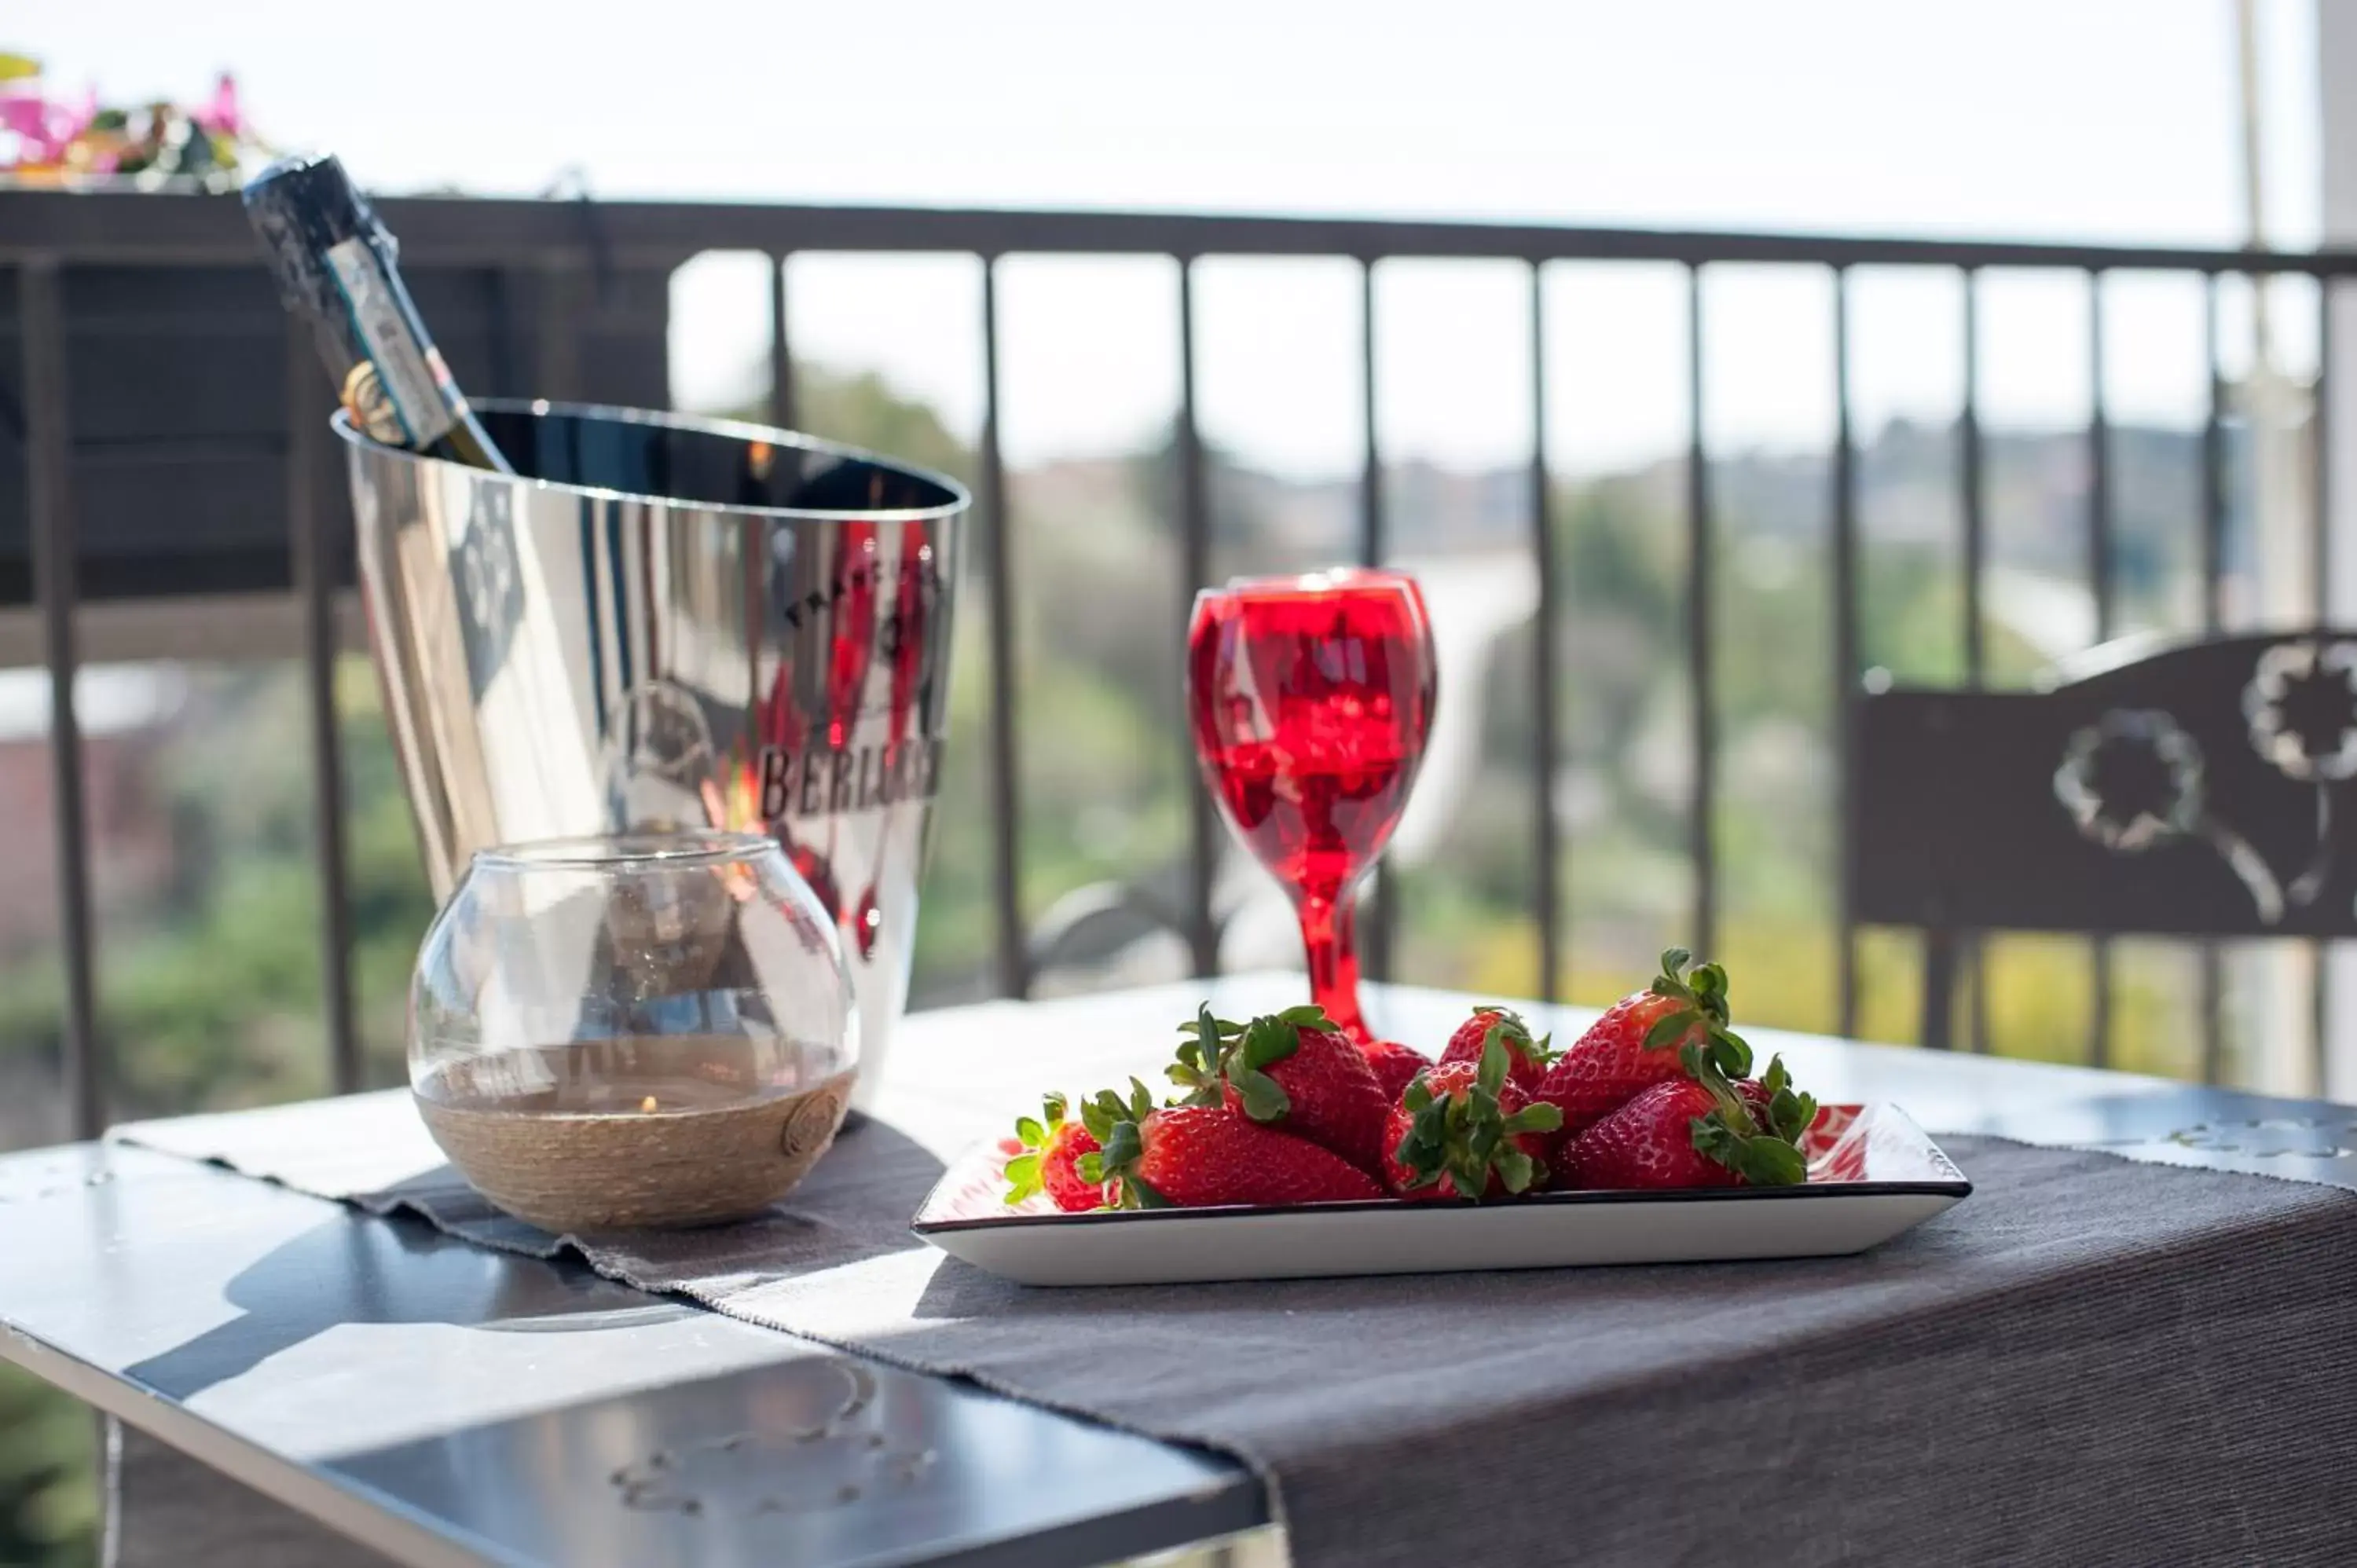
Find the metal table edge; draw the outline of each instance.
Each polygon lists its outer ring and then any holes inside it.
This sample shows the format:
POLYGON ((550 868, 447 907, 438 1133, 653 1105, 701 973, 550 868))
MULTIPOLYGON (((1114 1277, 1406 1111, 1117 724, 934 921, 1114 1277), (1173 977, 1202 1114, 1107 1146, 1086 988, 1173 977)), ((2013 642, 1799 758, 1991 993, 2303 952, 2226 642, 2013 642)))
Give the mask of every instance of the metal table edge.
POLYGON ((116 1418, 255 1491, 411 1568, 479 1568, 486 1563, 535 1568, 488 1541, 423 1515, 372 1487, 287 1460, 125 1379, 87 1366, 12 1325, 0 1324, 0 1357, 105 1414, 116 1418))
MULTIPOLYGON (((0 1359, 102 1413, 145 1433, 186 1457, 410 1568, 547 1568, 540 1563, 330 1467, 292 1460, 230 1431, 126 1377, 89 1365, 14 1324, 0 1319, 0 1359)), ((1040 1530, 956 1541, 939 1551, 891 1552, 849 1560, 841 1568, 1035 1568, 1052 1563, 1080 1568, 1194 1547, 1269 1528, 1276 1522, 1268 1489, 1257 1473, 1232 1454, 1212 1453, 1226 1467, 1219 1477, 1180 1495, 1072 1517, 1040 1530)), ((104 1155, 120 1146, 103 1136, 22 1153, 104 1155)), ((394 1224, 398 1220, 323 1197, 350 1224, 394 1224)), ((964 1380, 885 1362, 898 1375, 948 1384, 964 1380)), ((990 1391, 996 1396, 1048 1414, 1064 1413, 1018 1396, 990 1391)), ((817 1345, 780 1330, 748 1323, 744 1326, 790 1340, 817 1345)), ((874 1359, 819 1346, 832 1355, 874 1359)))

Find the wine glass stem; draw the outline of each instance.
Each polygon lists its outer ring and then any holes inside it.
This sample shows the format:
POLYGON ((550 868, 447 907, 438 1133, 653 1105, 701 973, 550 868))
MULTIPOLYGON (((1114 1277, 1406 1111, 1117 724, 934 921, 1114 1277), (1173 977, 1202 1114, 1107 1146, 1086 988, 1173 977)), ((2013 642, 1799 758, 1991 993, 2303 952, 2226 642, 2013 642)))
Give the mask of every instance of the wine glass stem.
POLYGON ((1358 992, 1359 969, 1354 942, 1354 906, 1347 890, 1339 900, 1310 897, 1302 899, 1299 915, 1313 1001, 1352 1039, 1363 1042, 1371 1038, 1359 1009, 1358 992))

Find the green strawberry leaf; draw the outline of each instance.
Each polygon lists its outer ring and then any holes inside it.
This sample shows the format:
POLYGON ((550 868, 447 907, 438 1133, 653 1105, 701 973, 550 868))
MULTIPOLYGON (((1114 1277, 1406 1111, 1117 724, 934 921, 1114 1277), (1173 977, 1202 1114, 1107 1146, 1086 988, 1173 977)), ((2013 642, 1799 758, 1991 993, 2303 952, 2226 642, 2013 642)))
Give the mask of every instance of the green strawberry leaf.
POLYGON ((1407 1186, 1412 1189, 1429 1186, 1440 1178, 1446 1159, 1448 1117, 1454 1098, 1437 1098, 1430 1094, 1420 1075, 1412 1086, 1407 1101, 1412 1113, 1409 1128, 1392 1152, 1400 1165, 1412 1174, 1407 1186))
POLYGON ((1037 1149, 1044 1145, 1048 1133, 1040 1122, 1026 1115, 1018 1120, 1015 1127, 1017 1138, 1028 1148, 1037 1149))
POLYGON ((1485 1042, 1477 1069, 1475 1086, 1489 1096, 1494 1108, 1496 1096, 1507 1079, 1511 1066, 1506 1047, 1493 1033, 1485 1042))
POLYGON ((1291 1111, 1291 1102, 1284 1089, 1265 1073, 1250 1067, 1231 1067, 1227 1081, 1237 1092, 1245 1114, 1254 1122, 1271 1122, 1282 1120, 1291 1111))
POLYGON ((1769 1110, 1770 1129, 1779 1136, 1797 1145, 1813 1125, 1819 1108, 1814 1097, 1804 1093, 1797 1094, 1788 1090, 1780 1092, 1770 1102, 1769 1110))
POLYGON ((1232 1021, 1219 1019, 1213 1015, 1207 1001, 1199 1004, 1197 1019, 1185 1022, 1178 1026, 1178 1033, 1210 1044, 1240 1033, 1243 1026, 1232 1021))
POLYGON ((1806 1162, 1795 1145, 1779 1137, 1742 1130, 1730 1123, 1722 1109, 1694 1119, 1691 1130, 1692 1144, 1698 1153, 1742 1176, 1749 1185, 1766 1187, 1802 1185, 1806 1179, 1806 1162))
POLYGON ((1239 1051, 1229 1053, 1222 1061, 1232 1065, 1240 1056, 1243 1068, 1250 1069, 1263 1069, 1292 1056, 1299 1049, 1300 1028, 1282 1015, 1264 1015, 1254 1019, 1245 1026, 1239 1051))
POLYGON ((1778 1138, 1757 1136, 1743 1140, 1740 1169, 1752 1186, 1802 1186, 1807 1179, 1806 1161, 1795 1145, 1778 1138))
POLYGON ((1666 1013, 1649 1028, 1643 1041, 1642 1048, 1648 1051, 1664 1049, 1682 1039, 1700 1020, 1700 1015, 1692 1008, 1681 1008, 1666 1013))
POLYGON ((1528 1104, 1501 1122, 1501 1130, 1508 1134, 1558 1131, 1562 1125, 1563 1119, 1560 1108, 1551 1102, 1538 1101, 1528 1104))
POLYGON ((1117 1174, 1143 1155, 1142 1139, 1137 1123, 1123 1120, 1115 1124, 1103 1142, 1102 1162, 1108 1174, 1117 1174))
POLYGON ((1501 1042, 1512 1052, 1543 1069, 1553 1064, 1556 1055, 1551 1048, 1551 1037, 1534 1037, 1526 1021, 1514 1010, 1498 1004, 1483 1004, 1474 1009, 1475 1015, 1493 1017, 1494 1021, 1484 1034, 1484 1050, 1492 1040, 1501 1042))
POLYGON ((1813 1096, 1795 1091, 1791 1086, 1791 1076, 1780 1055, 1772 1059, 1759 1083, 1769 1102, 1764 1118, 1767 1132, 1797 1145, 1813 1123, 1819 1108, 1813 1096))
POLYGON ((1008 1159, 1004 1173, 1009 1185, 1004 1201, 1010 1207, 1018 1205, 1042 1190, 1039 1155, 1028 1154, 1008 1159))
POLYGON ((1131 1109, 1116 1093, 1111 1090, 1101 1090, 1094 1096, 1082 1101, 1080 1112, 1082 1125, 1100 1144, 1104 1142, 1114 1123, 1131 1117, 1131 1109))
POLYGON ((1197 1020, 1179 1026, 1183 1040, 1177 1048, 1175 1063, 1165 1070, 1173 1084, 1183 1090, 1181 1103, 1201 1105, 1219 1103, 1218 1068, 1223 1026, 1211 1013, 1208 1003, 1200 1005, 1197 1020))
POLYGON ((1150 1206, 1142 1195, 1149 1189, 1135 1175, 1135 1165, 1144 1154, 1142 1134, 1137 1121, 1124 1120, 1114 1122, 1103 1139, 1101 1155, 1086 1155, 1075 1165, 1083 1180, 1093 1182, 1112 1180, 1118 1184, 1118 1199, 1114 1207, 1132 1208, 1150 1206))

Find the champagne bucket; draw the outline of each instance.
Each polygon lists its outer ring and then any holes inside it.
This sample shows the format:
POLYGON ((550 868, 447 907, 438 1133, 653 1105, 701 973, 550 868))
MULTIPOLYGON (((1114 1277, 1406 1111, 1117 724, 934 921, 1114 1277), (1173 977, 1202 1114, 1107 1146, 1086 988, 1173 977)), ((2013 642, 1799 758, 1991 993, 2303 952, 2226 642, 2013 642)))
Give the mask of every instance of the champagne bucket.
POLYGON ((968 494, 952 480, 797 435, 744 424, 606 408, 485 401, 474 407, 517 474, 507 477, 376 443, 335 416, 350 460, 361 585, 388 716, 436 898, 446 902, 474 851, 498 843, 635 829, 756 829, 772 833, 834 919, 854 982, 864 1068, 856 1103, 866 1101, 907 993, 930 812, 945 737, 952 617, 968 494))

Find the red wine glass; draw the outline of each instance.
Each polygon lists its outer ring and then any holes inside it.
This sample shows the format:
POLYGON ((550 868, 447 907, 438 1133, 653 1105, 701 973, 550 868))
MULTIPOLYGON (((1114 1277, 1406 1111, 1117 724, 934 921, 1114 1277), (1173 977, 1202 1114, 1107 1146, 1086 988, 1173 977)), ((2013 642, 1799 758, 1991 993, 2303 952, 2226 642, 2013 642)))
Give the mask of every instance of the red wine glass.
POLYGON ((1435 700, 1435 651, 1425 601, 1414 579, 1394 572, 1353 569, 1281 578, 1242 580, 1198 595, 1189 628, 1188 660, 1189 714, 1197 752, 1210 787, 1241 839, 1289 891, 1301 922, 1313 999, 1354 1039, 1371 1039, 1358 1005, 1351 900, 1353 889, 1390 839, 1403 811, 1426 745, 1435 700))

